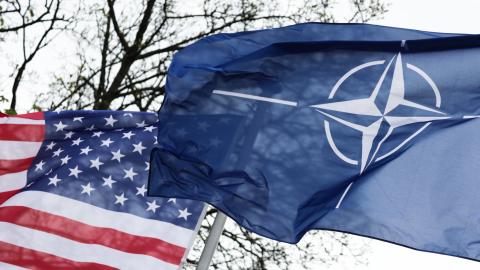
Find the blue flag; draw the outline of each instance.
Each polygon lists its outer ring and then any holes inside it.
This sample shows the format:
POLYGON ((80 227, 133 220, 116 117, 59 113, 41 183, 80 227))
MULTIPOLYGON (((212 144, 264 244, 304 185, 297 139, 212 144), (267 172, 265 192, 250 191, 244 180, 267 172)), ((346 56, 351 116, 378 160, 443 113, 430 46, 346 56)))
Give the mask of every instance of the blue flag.
POLYGON ((323 229, 346 232, 375 238, 421 250, 480 260, 480 118, 480 40, 480 36, 437 33, 359 24, 302 24, 278 29, 209 36, 177 53, 168 74, 166 99, 159 113, 158 148, 153 152, 149 194, 202 200, 215 206, 247 229, 264 236, 281 241, 296 243, 309 229, 323 229))

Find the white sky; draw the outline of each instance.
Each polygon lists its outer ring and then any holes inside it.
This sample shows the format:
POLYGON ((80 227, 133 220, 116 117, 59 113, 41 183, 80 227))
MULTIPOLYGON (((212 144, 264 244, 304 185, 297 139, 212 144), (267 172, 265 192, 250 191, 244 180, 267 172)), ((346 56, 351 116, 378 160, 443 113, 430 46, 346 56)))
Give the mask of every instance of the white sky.
MULTIPOLYGON (((370 23, 399 27, 441 32, 472 33, 476 34, 480 33, 480 1, 470 0, 458 0, 454 1, 438 0, 389 0, 392 2, 384 19, 374 21, 370 23)), ((480 269, 480 263, 451 257, 415 251, 379 241, 370 240, 371 251, 368 255, 369 265, 364 267, 360 266, 353 266, 350 262, 340 259, 339 262, 329 267, 319 266, 320 269, 341 270, 346 269, 367 270, 433 269, 437 270, 450 269, 475 270, 480 269)), ((31 88, 23 98, 23 102, 19 104, 19 112, 24 112, 31 106, 32 96, 39 89, 49 85, 37 83, 50 76, 53 71, 58 69, 59 63, 52 58, 50 53, 40 53, 35 60, 35 66, 41 67, 44 72, 37 75, 39 79, 31 82, 31 88)), ((11 67, 11 63, 0 62, 0 86, 5 86, 5 80, 11 67)), ((0 104, 0 109, 5 109, 8 104, 0 104)), ((351 237, 356 241, 357 237, 351 237)), ((337 0, 341 2, 346 0, 337 0)))

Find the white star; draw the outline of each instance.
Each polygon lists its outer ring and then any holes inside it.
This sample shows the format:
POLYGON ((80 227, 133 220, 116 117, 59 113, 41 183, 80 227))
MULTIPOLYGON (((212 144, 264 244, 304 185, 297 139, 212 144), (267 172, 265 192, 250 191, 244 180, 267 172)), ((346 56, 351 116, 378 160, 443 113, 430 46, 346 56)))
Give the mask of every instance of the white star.
POLYGON ((145 167, 146 165, 145 171, 149 171, 150 167, 150 163, 147 161, 145 161, 145 167))
POLYGON ((146 127, 148 125, 144 122, 146 121, 142 121, 141 123, 136 123, 137 127, 142 128, 142 127, 146 127))
POLYGON ((50 180, 48 184, 48 185, 52 185, 57 186, 57 183, 61 181, 62 180, 58 178, 56 174, 54 177, 50 177, 49 180, 50 180))
POLYGON ((135 135, 132 131, 128 131, 130 132, 124 133, 123 134, 122 138, 132 139, 130 138, 134 135, 135 135))
POLYGON ((178 210, 179 212, 178 218, 184 218, 186 221, 188 217, 189 216, 191 215, 191 213, 189 213, 187 208, 186 208, 182 210, 178 210))
POLYGON ((102 178, 104 182, 102 185, 103 186, 107 186, 111 188, 112 188, 112 183, 113 185, 116 181, 112 179, 111 175, 110 174, 108 178, 102 177, 102 178))
POLYGON ((108 140, 102 140, 102 142, 101 146, 104 146, 109 147, 111 143, 115 142, 113 141, 109 138, 106 139, 108 140))
POLYGON ((145 195, 145 194, 147 190, 145 186, 146 185, 142 185, 142 187, 136 187, 137 191, 136 195, 146 196, 145 195))
POLYGON ((123 206, 125 201, 126 201, 129 199, 125 197, 123 192, 120 196, 114 195, 116 199, 115 203, 113 204, 121 204, 123 206))
POLYGON ((89 152, 94 150, 92 149, 88 146, 86 147, 81 149, 81 153, 79 154, 83 154, 88 155, 89 152))
POLYGON ((71 158, 68 156, 70 155, 66 155, 65 157, 61 159, 61 165, 66 165, 71 158))
POLYGON ((124 178, 129 178, 132 182, 134 177, 135 176, 137 175, 137 173, 133 171, 133 168, 128 169, 130 170, 126 170, 124 169, 125 174, 124 178))
POLYGON ((133 152, 139 152, 137 153, 142 154, 142 151, 147 148, 143 146, 142 143, 142 142, 137 143, 139 144, 133 144, 134 149, 133 152))
POLYGON ((151 212, 155 213, 156 209, 160 207, 160 206, 156 204, 156 200, 153 200, 153 202, 146 202, 148 206, 146 210, 147 211, 153 211, 151 212))
POLYGON ((94 160, 90 160, 91 163, 90 168, 97 168, 95 169, 99 170, 100 166, 104 164, 103 162, 99 161, 99 157, 98 157, 94 160))
POLYGON ((153 132, 153 129, 157 128, 153 126, 147 126, 149 127, 146 127, 145 126, 144 131, 153 132))
POLYGON ((121 158, 126 156, 122 154, 121 155, 120 148, 119 150, 115 152, 111 152, 113 156, 111 160, 118 160, 116 161, 121 162, 121 158))
POLYGON ((83 118, 85 117, 74 117, 73 120, 73 122, 78 121, 82 123, 83 122, 83 118))
POLYGON ((110 115, 108 118, 103 118, 106 120, 106 124, 104 125, 108 126, 112 126, 113 127, 115 122, 119 121, 112 117, 114 116, 110 115))
POLYGON ((56 144, 56 142, 55 144, 52 140, 46 147, 46 150, 52 150, 53 148, 56 144))
POLYGON ((62 131, 68 126, 64 124, 60 121, 59 123, 53 125, 56 127, 56 132, 61 131, 62 131))
POLYGON ((92 136, 93 137, 99 137, 103 134, 105 133, 101 131, 96 131, 98 132, 94 132, 92 136))
POLYGON ((85 129, 85 130, 89 131, 93 131, 95 129, 94 125, 91 125, 91 126, 85 129))
POLYGON ((63 151, 60 147, 58 150, 57 148, 57 150, 53 152, 53 156, 51 157, 55 157, 60 155, 63 151))
POLYGON ((75 145, 79 146, 80 143, 84 141, 85 140, 80 139, 82 138, 78 138, 75 140, 73 140, 72 146, 76 146, 75 145))
POLYGON ((78 166, 74 167, 76 168, 70 169, 69 169, 70 171, 69 176, 73 176, 72 175, 76 177, 74 178, 78 178, 78 174, 82 172, 82 171, 78 169, 78 166))
POLYGON ((176 204, 176 199, 175 198, 171 198, 166 202, 173 202, 171 203, 176 204))
POLYGON ((74 132, 70 131, 65 134, 65 139, 71 139, 74 134, 74 132))
POLYGON ((85 193, 89 195, 90 196, 92 191, 96 190, 94 189, 96 188, 91 187, 91 183, 90 182, 86 185, 81 185, 82 189, 81 194, 85 193))
POLYGON ((44 167, 45 163, 44 161, 41 161, 35 165, 36 169, 35 167, 35 171, 43 170, 43 165, 44 167))
POLYGON ((46 174, 47 176, 51 174, 53 171, 53 169, 50 169, 46 174))
POLYGON ((124 113, 123 116, 125 117, 129 116, 127 117, 133 117, 133 114, 131 113, 124 113))

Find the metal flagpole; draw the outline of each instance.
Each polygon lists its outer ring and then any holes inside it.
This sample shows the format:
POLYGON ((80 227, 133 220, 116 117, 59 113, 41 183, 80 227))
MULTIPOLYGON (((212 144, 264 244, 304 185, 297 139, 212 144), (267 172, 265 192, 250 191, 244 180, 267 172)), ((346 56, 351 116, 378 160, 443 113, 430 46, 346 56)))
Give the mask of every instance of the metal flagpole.
POLYGON ((211 262, 212 258, 217 246, 219 239, 224 228, 224 225, 226 221, 227 217, 224 213, 218 211, 211 229, 206 242, 205 246, 203 250, 198 264, 196 270, 207 270, 211 262))

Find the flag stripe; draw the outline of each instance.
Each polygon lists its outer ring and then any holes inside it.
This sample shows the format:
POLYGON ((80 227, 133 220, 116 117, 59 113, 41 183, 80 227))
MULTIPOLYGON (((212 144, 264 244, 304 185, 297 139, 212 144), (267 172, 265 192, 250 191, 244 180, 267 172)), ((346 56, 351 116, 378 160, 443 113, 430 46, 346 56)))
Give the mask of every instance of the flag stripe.
POLYGON ((29 168, 34 159, 34 157, 30 157, 32 158, 19 159, 11 160, 0 160, 0 176, 5 174, 18 172, 26 170, 29 168))
POLYGON ((0 192, 0 204, 1 204, 5 201, 12 197, 14 195, 20 191, 18 190, 13 190, 5 192, 0 192))
POLYGON ((26 170, 19 172, 0 175, 0 192, 4 192, 21 189, 22 188, 26 186, 27 180, 27 170, 26 170))
MULTIPOLYGON (((10 269, 38 269, 61 270, 68 269, 103 270, 116 269, 108 266, 89 262, 77 262, 46 253, 37 251, 0 241, 0 260, 9 264, 12 265, 10 269)), ((1 269, 4 269, 0 263, 1 269)))
POLYGON ((15 141, 23 141, 42 142, 44 138, 45 130, 45 125, 36 125, 14 124, 0 124, 0 140, 15 141))
POLYGON ((36 120, 43 120, 44 118, 44 113, 42 112, 33 112, 35 113, 31 113, 15 115, 0 114, 0 118, 3 117, 13 118, 17 119, 18 118, 36 120))
POLYGON ((24 118, 16 117, 0 117, 0 124, 14 124, 33 125, 45 125, 45 121, 43 120, 37 120, 24 118))
POLYGON ((25 207, 12 206, 14 207, 4 207, 0 208, 0 221, 8 222, 34 229, 43 231, 84 243, 93 244, 98 244, 130 253, 139 254, 145 254, 173 264, 180 264, 185 248, 179 247, 168 243, 158 239, 146 237, 139 237, 108 228, 100 228, 91 226, 66 218, 25 207))
POLYGON ((5 270, 24 270, 28 268, 26 268, 10 264, 5 263, 0 261, 0 269, 5 270))
POLYGON ((177 269, 176 265, 170 264, 146 255, 131 254, 98 245, 85 244, 74 241, 58 236, 9 223, 0 222, 0 232, 15 232, 13 233, 0 233, 0 241, 6 242, 15 245, 41 252, 52 254, 70 260, 80 262, 95 262, 101 264, 110 266, 121 269, 139 269, 139 265, 143 269, 163 269, 161 270, 177 269))
POLYGON ((37 154, 42 144, 41 142, 36 142, 14 141, 0 141, 0 149, 3 149, 0 152, 0 159, 7 160, 19 159, 23 159, 33 157, 37 154))
POLYGON ((57 215, 82 222, 91 226, 109 228, 124 232, 129 234, 147 237, 157 238, 178 246, 184 247, 188 246, 191 237, 193 233, 191 230, 169 223, 156 220, 148 219, 126 213, 111 211, 78 201, 50 193, 39 191, 23 191, 6 201, 1 207, 10 206, 23 206, 57 215))

